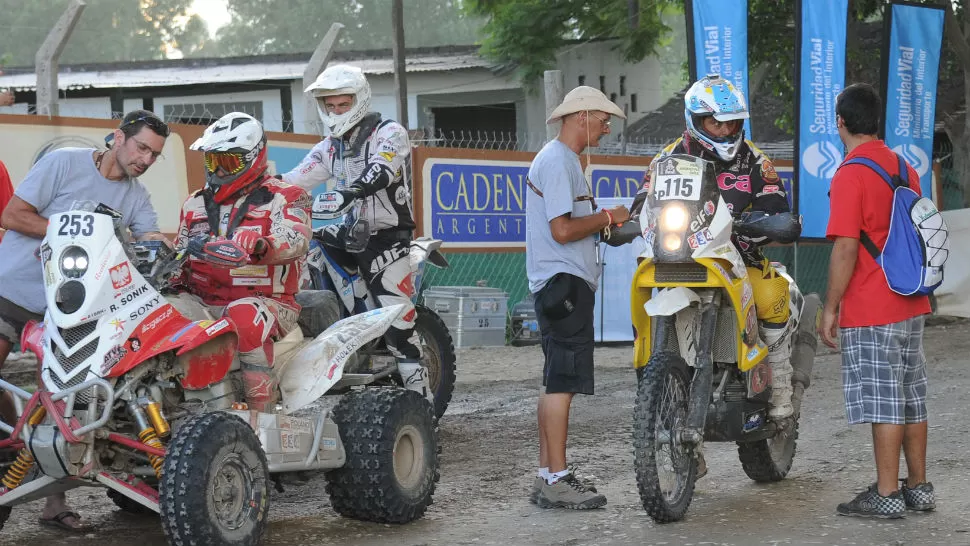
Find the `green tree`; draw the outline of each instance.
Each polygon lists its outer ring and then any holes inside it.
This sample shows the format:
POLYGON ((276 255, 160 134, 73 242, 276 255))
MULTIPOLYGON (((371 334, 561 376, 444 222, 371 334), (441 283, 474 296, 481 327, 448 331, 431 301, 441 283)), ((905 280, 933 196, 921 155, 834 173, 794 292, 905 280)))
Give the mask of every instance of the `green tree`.
MULTIPOLYGON (((61 64, 161 59, 181 48, 192 54, 204 45, 207 34, 205 23, 197 16, 188 17, 185 13, 193 0, 87 0, 85 8, 60 58, 61 64)), ((0 21, 0 53, 9 56, 9 66, 30 66, 34 64, 36 52, 55 23, 69 4, 71 0, 32 0, 28 2, 9 0, 0 0, 0 13, 4 14, 0 21)))
POLYGON ((636 62, 658 52, 658 47, 664 46, 671 29, 665 22, 664 15, 676 10, 683 11, 683 0, 468 0, 465 7, 470 13, 487 18, 481 50, 483 55, 517 71, 524 86, 534 90, 544 71, 555 65, 555 54, 572 42, 614 38, 618 39, 618 53, 625 62, 636 62))
MULTIPOLYGON (((392 34, 390 4, 389 0, 353 0, 346 2, 321 2, 317 0, 228 0, 231 21, 217 32, 219 54, 227 55, 247 55, 281 53, 312 52, 335 21, 345 26, 338 49, 347 50, 363 50, 392 48, 392 34)), ((462 0, 404 0, 405 44, 410 47, 474 44, 478 38, 484 22, 481 18, 467 16, 463 11, 462 0)))

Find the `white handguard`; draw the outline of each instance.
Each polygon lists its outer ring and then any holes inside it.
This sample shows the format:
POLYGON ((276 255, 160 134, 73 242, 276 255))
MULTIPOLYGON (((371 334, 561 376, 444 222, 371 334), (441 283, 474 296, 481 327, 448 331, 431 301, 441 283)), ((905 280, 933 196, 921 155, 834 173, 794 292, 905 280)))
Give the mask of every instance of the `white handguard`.
POLYGON ((357 200, 348 192, 336 190, 320 193, 315 198, 312 207, 312 218, 315 220, 329 220, 341 217, 348 213, 353 207, 357 200))

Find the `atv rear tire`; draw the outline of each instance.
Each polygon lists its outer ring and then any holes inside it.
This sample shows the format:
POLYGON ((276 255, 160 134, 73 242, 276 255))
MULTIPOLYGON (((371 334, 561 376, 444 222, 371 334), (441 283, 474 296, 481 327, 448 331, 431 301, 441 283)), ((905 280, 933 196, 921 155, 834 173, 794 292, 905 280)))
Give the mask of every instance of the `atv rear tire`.
POLYGON ((347 457, 344 467, 326 472, 327 490, 334 510, 345 517, 382 523, 406 523, 420 518, 431 503, 438 478, 438 430, 431 403, 414 391, 393 388, 389 389, 368 389, 347 394, 333 410, 333 417, 338 427, 347 457))
POLYGON ((170 544, 177 546, 193 544, 254 546, 261 543, 267 525, 268 503, 268 473, 265 455, 252 428, 238 417, 219 411, 190 417, 175 431, 167 449, 159 492, 159 503, 162 528, 170 544))
POLYGON ((428 384, 434 395, 434 407, 435 417, 440 419, 444 414, 452 397, 456 379, 456 358, 454 345, 448 329, 441 318, 432 310, 420 304, 415 306, 417 311, 414 329, 421 341, 422 358, 420 363, 428 370, 428 384))
POLYGON ((114 490, 109 489, 106 494, 120 510, 126 513, 140 516, 157 515, 153 510, 134 500, 114 490))

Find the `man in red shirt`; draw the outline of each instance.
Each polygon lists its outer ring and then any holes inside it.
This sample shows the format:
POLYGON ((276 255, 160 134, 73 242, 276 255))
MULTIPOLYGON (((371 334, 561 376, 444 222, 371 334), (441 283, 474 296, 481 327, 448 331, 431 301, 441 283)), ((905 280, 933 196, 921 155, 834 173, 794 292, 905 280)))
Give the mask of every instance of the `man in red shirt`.
MULTIPOLYGON (((922 346, 924 315, 932 312, 927 296, 903 296, 890 290, 882 269, 859 242, 864 231, 881 250, 887 240, 892 208, 893 193, 882 178, 865 165, 842 165, 831 182, 828 238, 834 241, 829 270, 829 285, 819 333, 825 343, 834 348, 837 332, 842 345, 842 375, 848 424, 871 423, 878 481, 849 502, 838 505, 837 512, 842 515, 888 518, 902 517, 906 510, 930 510, 936 507, 932 484, 926 481, 925 462, 927 430, 925 359, 922 346), (898 481, 900 448, 905 454, 908 477, 898 481)), ((899 173, 899 159, 877 136, 882 108, 879 96, 869 84, 854 84, 842 90, 836 104, 838 132, 848 152, 845 160, 861 156, 873 160, 890 174, 899 173)), ((919 192, 919 175, 908 165, 908 179, 914 191, 919 192)))
MULTIPOLYGON (((4 164, 0 160, 0 214, 2 212, 12 198, 14 191, 9 174, 4 164)), ((1 241, 6 230, 0 227, 0 239, 1 241)))

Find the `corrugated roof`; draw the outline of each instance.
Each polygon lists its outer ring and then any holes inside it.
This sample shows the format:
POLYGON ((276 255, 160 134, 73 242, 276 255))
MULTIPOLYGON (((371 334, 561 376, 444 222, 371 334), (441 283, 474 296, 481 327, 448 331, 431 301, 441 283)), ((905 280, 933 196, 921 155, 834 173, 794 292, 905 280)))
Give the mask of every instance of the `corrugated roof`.
MULTIPOLYGON (((306 61, 293 62, 256 62, 207 66, 185 66, 135 67, 127 69, 122 66, 99 70, 60 70, 58 77, 58 89, 161 87, 212 83, 302 79, 306 61)), ((477 55, 464 53, 463 54, 419 56, 406 58, 406 72, 448 71, 474 68, 488 68, 492 64, 477 55)), ((393 74, 393 58, 373 58, 341 61, 359 67, 368 75, 393 74)), ((32 73, 0 75, 0 88, 9 87, 22 91, 36 89, 36 75, 32 73)))

